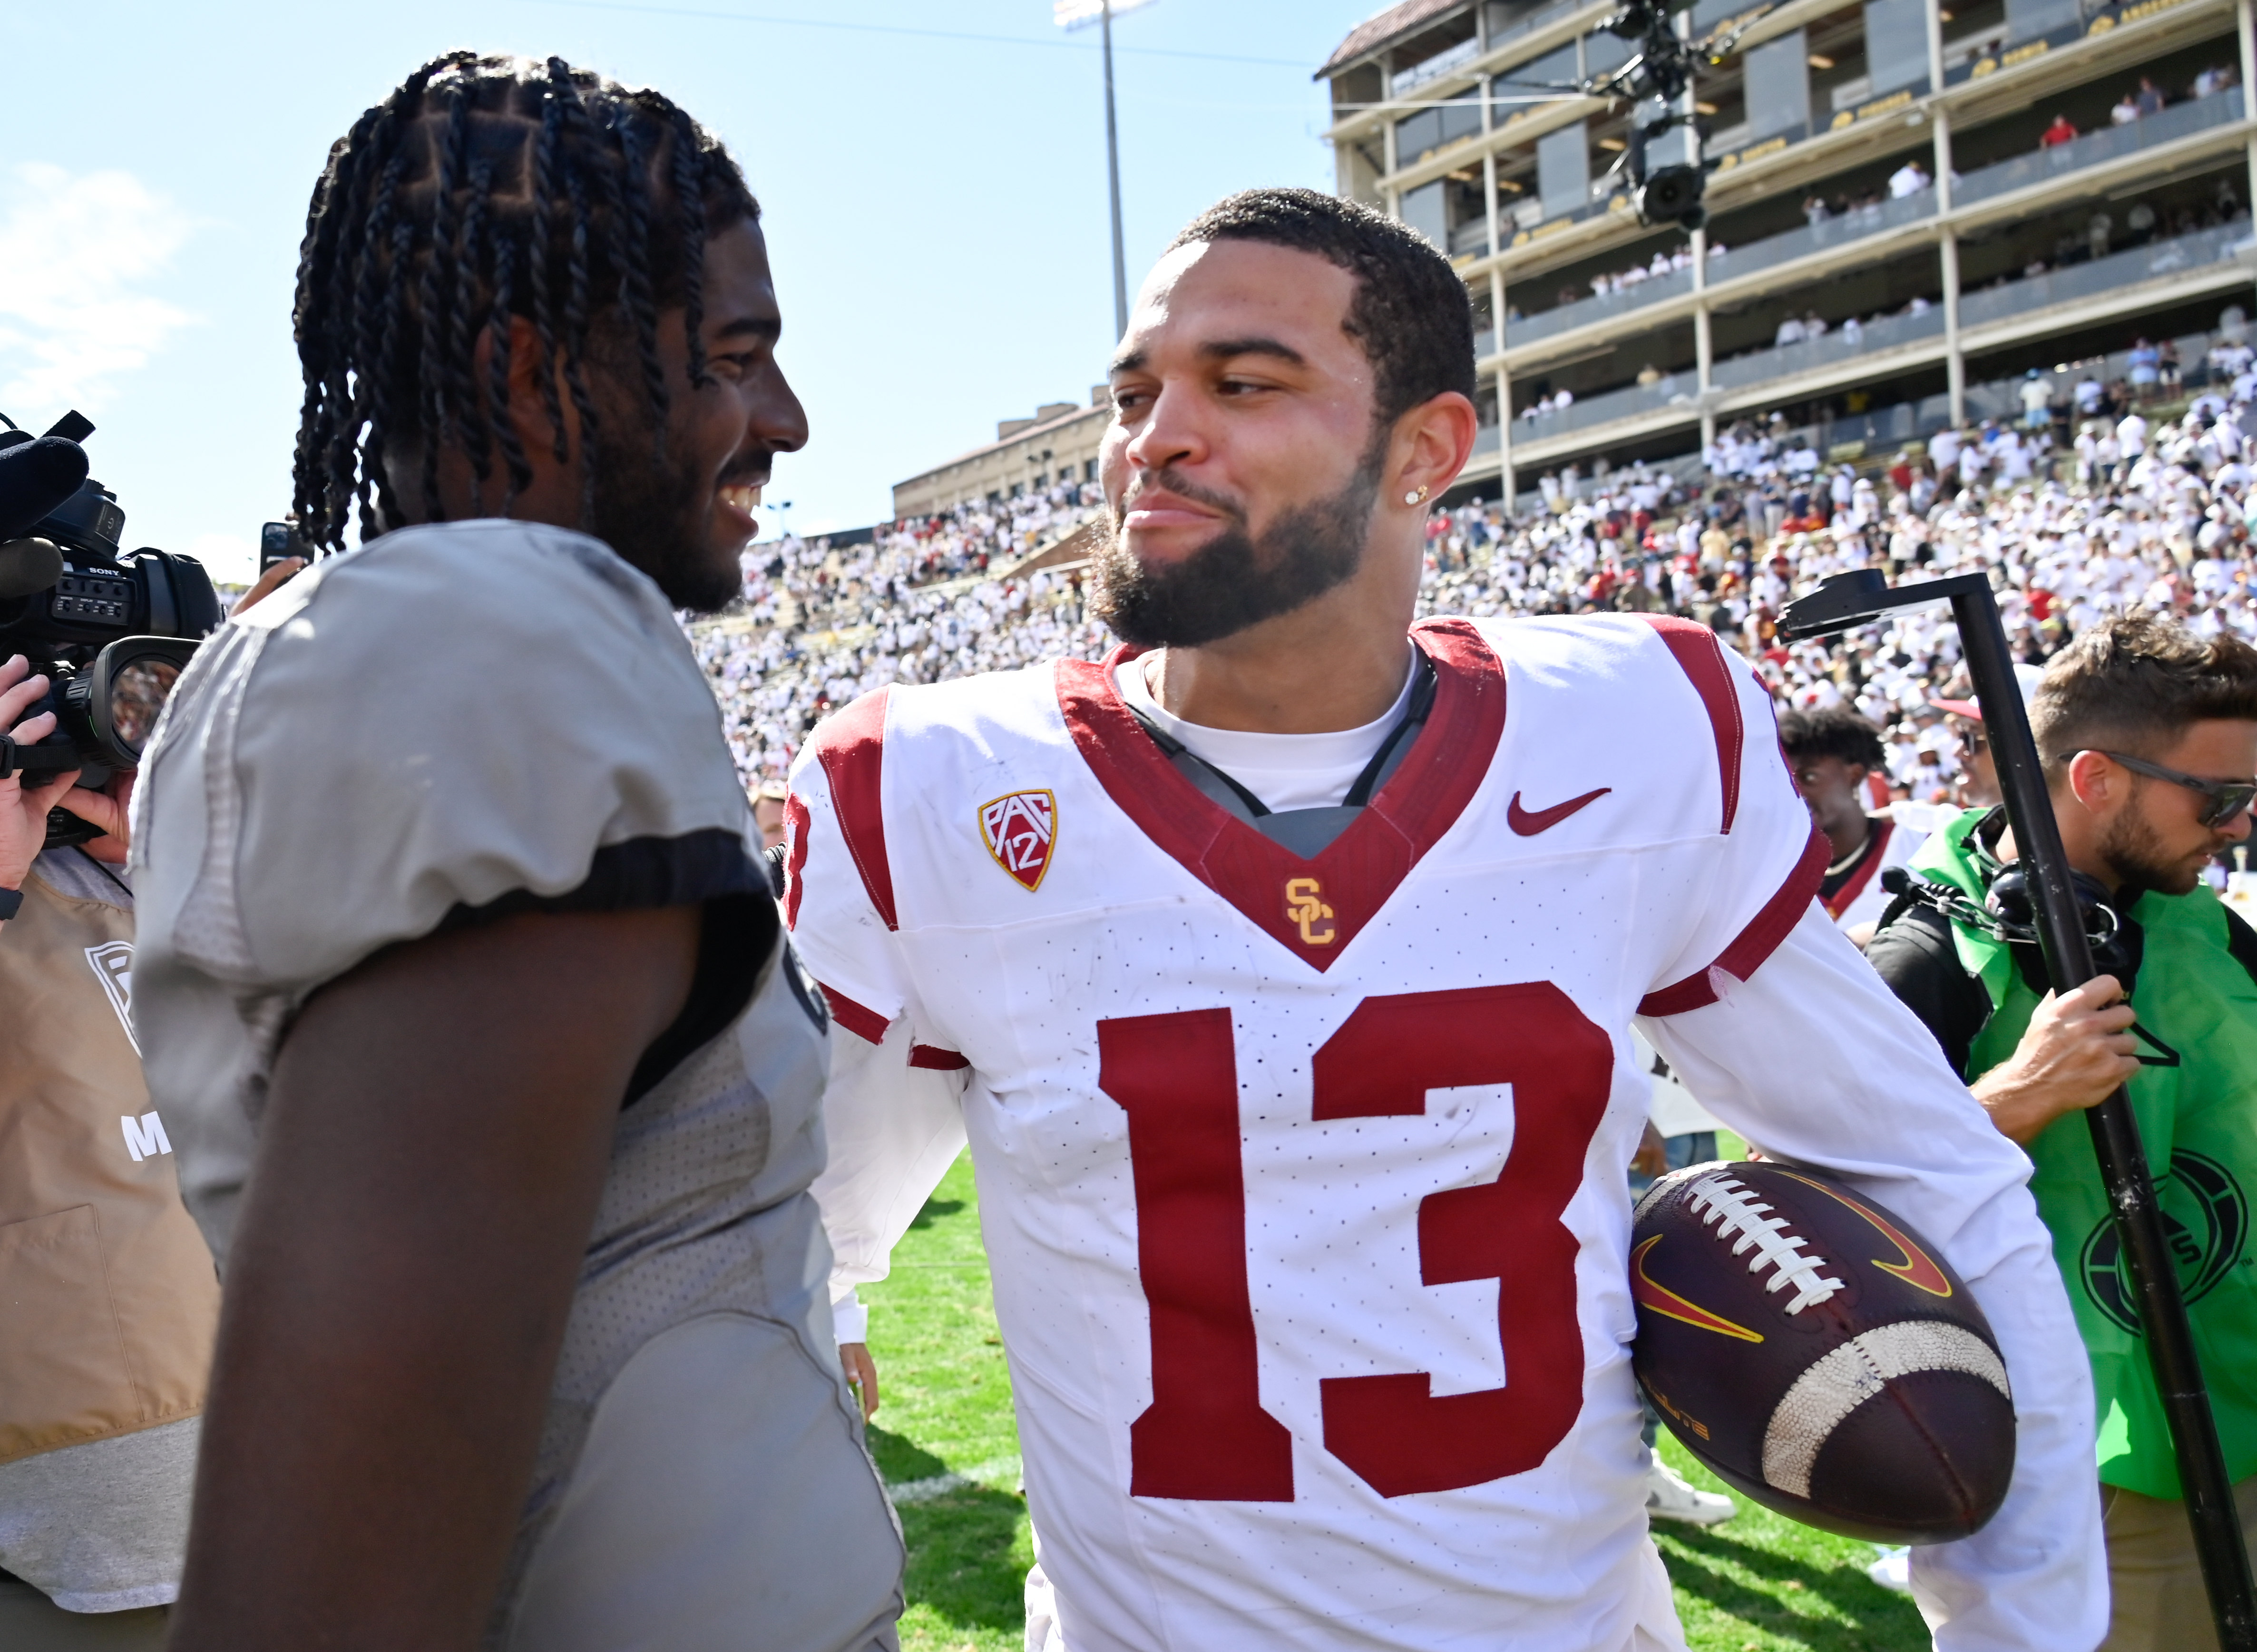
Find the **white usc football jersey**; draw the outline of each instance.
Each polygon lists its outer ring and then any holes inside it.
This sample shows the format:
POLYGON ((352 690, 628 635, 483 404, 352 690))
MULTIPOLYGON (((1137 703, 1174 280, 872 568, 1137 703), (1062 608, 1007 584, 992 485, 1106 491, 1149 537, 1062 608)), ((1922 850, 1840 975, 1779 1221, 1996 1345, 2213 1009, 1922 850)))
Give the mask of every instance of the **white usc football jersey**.
POLYGON ((1838 877, 1830 868, 1822 883, 1818 898, 1830 918, 1846 932, 1864 925, 1877 924, 1894 898, 1883 885, 1882 876, 1890 868, 1907 865, 1925 842, 1925 836, 1886 814, 1869 817, 1869 835, 1863 850, 1838 877))
MULTIPOLYGON (((2055 1501, 2041 1542, 2010 1499, 2011 1563, 1971 1541, 1935 1561, 1969 1624, 2078 1623, 2105 1594, 2072 1574, 2099 1554, 2084 1364, 2014 1148, 1992 1131, 1921 1030, 1812 904, 1828 854, 1784 769, 1762 687, 1707 629, 1678 620, 1610 617, 1419 624, 1437 691, 1409 755, 1348 830, 1314 859, 1300 860, 1202 796, 1130 716, 1106 665, 1073 662, 869 695, 818 728, 793 772, 786 914, 840 1025, 820 1200, 847 1286, 883 1276, 885 1255, 968 1131, 1035 1519, 1071 1652, 1208 1652, 1223 1646, 1603 1651, 1681 1645, 1666 1578, 1647 1534, 1627 1282, 1628 1166, 1649 1105, 1628 1032, 1633 1016, 1717 1112, 1776 1152, 1843 1171, 1916 1223, 1976 1282, 2007 1351, 2060 1369, 2016 1380, 2030 1471, 2055 1501), (1918 1140, 1871 1129, 1882 1099, 1918 1140)), ((1978 1632, 1943 1645, 2025 1645, 1978 1632)))

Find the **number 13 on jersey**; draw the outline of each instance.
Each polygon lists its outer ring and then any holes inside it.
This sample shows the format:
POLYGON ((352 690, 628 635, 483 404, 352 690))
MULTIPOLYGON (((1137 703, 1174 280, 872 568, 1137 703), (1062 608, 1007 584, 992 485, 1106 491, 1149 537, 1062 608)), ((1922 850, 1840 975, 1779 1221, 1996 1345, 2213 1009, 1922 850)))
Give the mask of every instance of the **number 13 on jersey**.
MULTIPOLYGON (((1415 1209, 1424 1285, 1496 1279, 1505 1386, 1436 1397, 1426 1372, 1322 1379, 1324 1447, 1385 1497, 1474 1485, 1537 1467, 1567 1434, 1581 1408, 1584 1365, 1574 1273, 1578 1242, 1560 1219, 1583 1177, 1585 1155, 1607 1105, 1614 1058, 1609 1038, 1556 987, 1547 982, 1366 997, 1312 1058, 1313 1121, 1424 1114, 1429 1089, 1511 1084, 1515 1110, 1511 1151, 1496 1181, 1427 1195, 1415 1209)), ((1131 1494, 1148 1498, 1290 1501, 1294 1496, 1291 1434, 1261 1406, 1249 1281, 1235 1045, 1230 1012, 1220 1008, 1100 1021, 1100 1088, 1127 1112, 1137 1217, 1139 1270, 1150 1311, 1152 1403, 1131 1425, 1131 1494)))

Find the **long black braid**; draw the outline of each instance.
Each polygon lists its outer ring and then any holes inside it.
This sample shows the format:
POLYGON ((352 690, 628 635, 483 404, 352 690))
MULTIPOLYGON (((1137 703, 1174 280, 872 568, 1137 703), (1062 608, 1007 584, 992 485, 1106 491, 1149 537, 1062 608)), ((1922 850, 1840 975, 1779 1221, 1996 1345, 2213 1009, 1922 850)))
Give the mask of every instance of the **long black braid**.
MULTIPOLYGON (((606 394, 640 395, 651 429, 662 432, 669 399, 659 343, 662 312, 681 306, 692 385, 711 382, 702 341, 705 240, 760 211, 732 159, 687 115, 655 91, 626 89, 555 58, 542 63, 456 51, 422 66, 336 144, 315 189, 300 261, 294 318, 304 385, 294 468, 295 506, 308 541, 340 550, 356 507, 364 542, 403 519, 393 472, 406 460, 426 519, 440 518, 440 449, 457 447, 477 479, 473 508, 483 511, 499 457, 504 514, 534 479, 523 434, 508 413, 515 346, 497 316, 523 317, 531 333, 552 453, 566 460, 572 420, 591 444, 601 430, 587 364, 591 336, 617 337, 634 364, 606 394), (490 359, 481 374, 475 351, 490 336, 490 359)), ((584 487, 592 490, 595 465, 583 460, 584 487)))

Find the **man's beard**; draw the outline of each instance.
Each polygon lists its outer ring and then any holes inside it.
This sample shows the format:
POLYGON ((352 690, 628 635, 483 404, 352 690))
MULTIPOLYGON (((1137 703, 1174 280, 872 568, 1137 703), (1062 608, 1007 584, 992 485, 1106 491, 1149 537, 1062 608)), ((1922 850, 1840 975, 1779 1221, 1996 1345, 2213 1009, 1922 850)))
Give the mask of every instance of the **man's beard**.
POLYGON ((1127 547, 1120 507, 1114 511, 1113 531, 1097 550, 1093 613, 1126 642, 1143 647, 1196 647, 1234 635, 1262 621, 1292 612, 1348 579, 1360 567, 1383 467, 1384 446, 1377 443, 1344 487, 1334 495, 1288 510, 1256 537, 1249 533, 1242 510, 1164 470, 1150 479, 1152 486, 1226 512, 1225 530, 1179 562, 1157 568, 1145 565, 1127 547))
MULTIPOLYGON (((589 513, 589 530, 631 564, 651 578, 675 607, 706 614, 723 608, 740 593, 743 575, 735 558, 719 555, 711 542, 710 485, 674 443, 662 457, 649 436, 622 422, 626 436, 616 443, 603 430, 591 445, 595 478, 589 513)), ((741 458, 731 468, 754 474, 753 467, 741 458)), ((768 461, 762 457, 756 473, 765 475, 768 461)))
POLYGON ((2097 845, 2097 853, 2118 882, 2119 909, 2126 907, 2142 893, 2150 890, 2169 895, 2189 894, 2200 878, 2200 869, 2166 858, 2158 834, 2138 811, 2136 792, 2132 805, 2118 814, 2097 845))

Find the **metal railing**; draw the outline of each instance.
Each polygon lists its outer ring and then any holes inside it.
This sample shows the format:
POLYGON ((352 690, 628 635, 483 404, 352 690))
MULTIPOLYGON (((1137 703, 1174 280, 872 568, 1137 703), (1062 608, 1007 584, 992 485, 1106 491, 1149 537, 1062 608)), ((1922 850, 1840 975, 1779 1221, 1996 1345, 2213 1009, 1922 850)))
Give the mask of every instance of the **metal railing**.
POLYGON ((1936 209, 1936 195, 1932 188, 1916 194, 1854 209, 1823 221, 1713 255, 1707 273, 1711 286, 1933 216, 1936 209))
MULTIPOLYGON (((1933 190, 1855 209, 1824 221, 1743 246, 1711 252, 1707 274, 1709 286, 1928 218, 1935 212, 1936 199, 1933 190)), ((1565 303, 1507 324, 1508 344, 1516 347, 1617 316, 1693 291, 1690 268, 1663 277, 1652 277, 1613 294, 1565 303)))
POLYGON ((1616 292, 1562 304, 1527 317, 1506 320, 1506 337, 1510 346, 1516 347, 1609 319, 1692 292, 1694 271, 1689 267, 1660 276, 1651 276, 1616 292))
POLYGON ((1481 42, 1476 39, 1468 39, 1406 69, 1395 73, 1390 78, 1390 89, 1392 96, 1399 98, 1416 87, 1442 76, 1475 60, 1482 54, 1481 42))
POLYGON ((1963 206, 2242 119, 2245 107, 2242 89, 2236 89, 2184 103, 2129 124, 2101 129, 2064 143, 1985 167, 1953 180, 1954 204, 1963 206))
MULTIPOLYGON (((2077 411, 2074 400, 2076 383, 2090 377, 2108 386, 2129 379, 2132 351, 2126 349, 2042 375, 2054 383, 2053 408, 2056 415, 2075 423, 2088 416, 2077 411)), ((1965 410, 1970 421, 1988 418, 2021 420, 2024 410, 2021 396, 2025 379, 2004 379, 1966 386, 1965 410)), ((2182 335, 2173 340, 2179 365, 2179 383, 2182 388, 2214 387, 2206 354, 2220 336, 2209 331, 2182 335)), ((2160 385, 2152 393, 2162 394, 2160 385)))
POLYGON ((1939 394, 1864 413, 1831 417, 1819 426, 1814 441, 1823 456, 1850 443, 1863 443, 1867 454, 1929 436, 1949 424, 1949 397, 1939 394))
MULTIPOLYGON (((1541 7, 1508 23, 1503 27, 1491 31, 1489 44, 1492 50, 1515 38, 1532 32, 1583 10, 1590 4, 1590 0, 1556 0, 1556 4, 1541 7)), ((1509 69, 1502 72, 1509 77, 1512 71, 1509 69)))
POLYGON ((1838 326, 1816 339, 1754 351, 1717 362, 1711 368, 1710 383, 1716 389, 1733 389, 1801 373, 1944 333, 1944 312, 1938 305, 1919 315, 1893 316, 1862 324, 1854 331, 1838 326))
POLYGON ((1958 316, 1963 330, 2137 284, 2171 273, 2199 268, 2222 262, 2257 245, 2246 217, 2218 228, 2169 238, 2132 250, 1963 294, 1958 316))
POLYGON ((1524 419, 1515 432, 1516 440, 1538 441, 1680 404, 1689 415, 1696 407, 1697 378, 1690 370, 1666 375, 1653 385, 1632 386, 1574 401, 1567 408, 1524 419))

